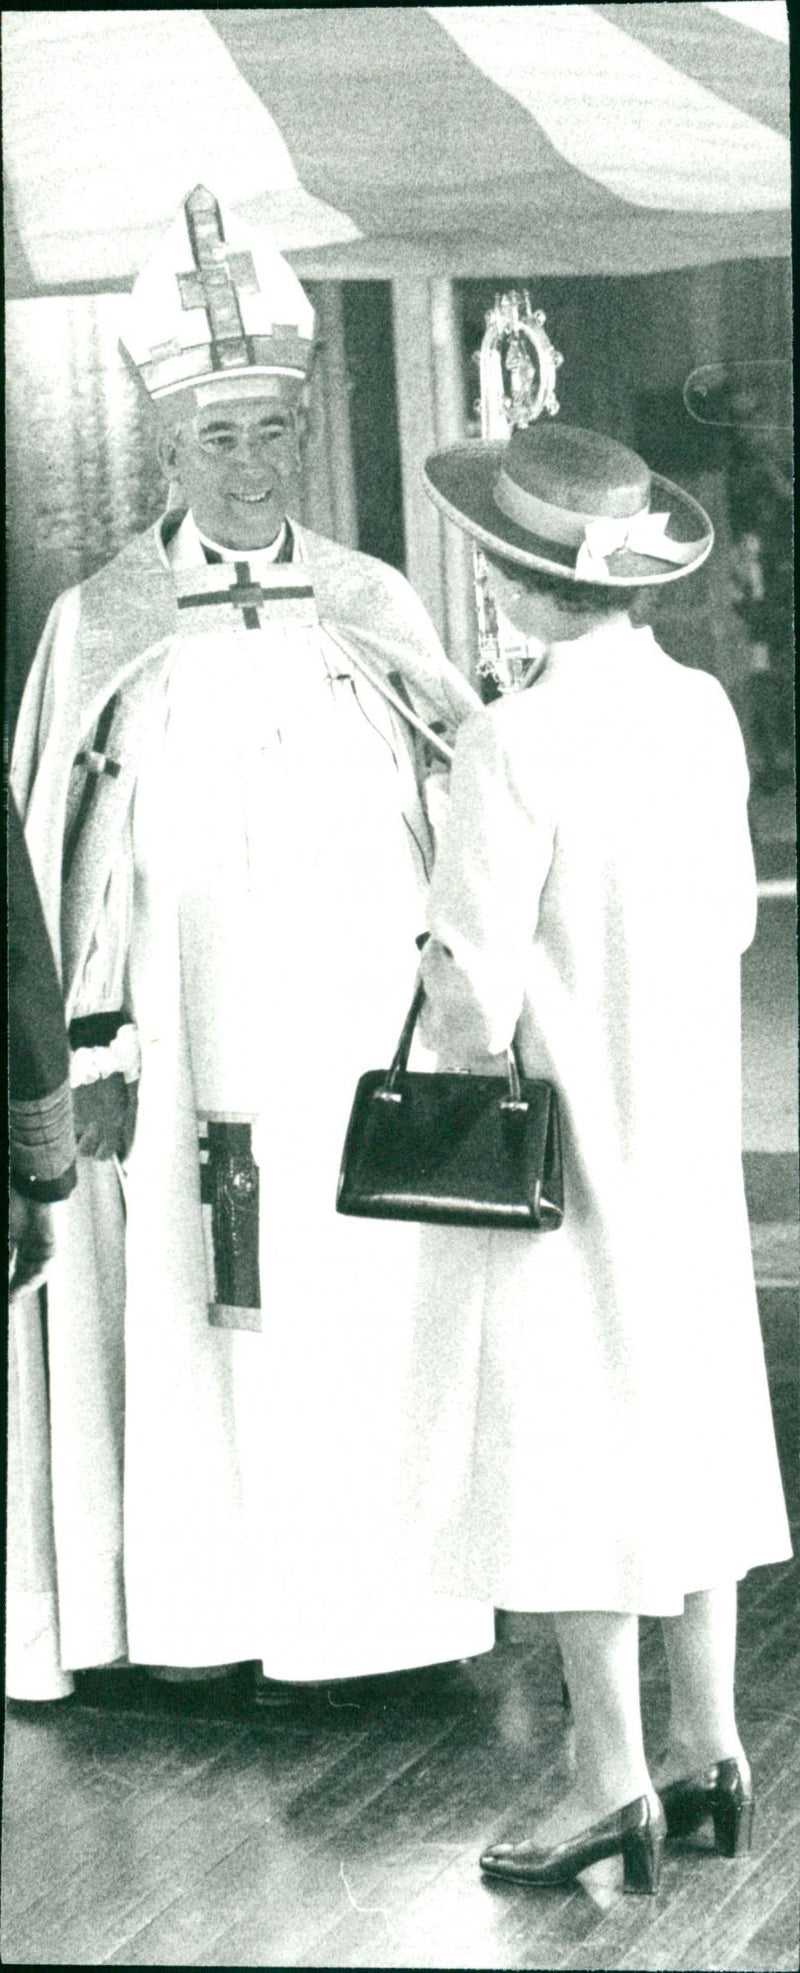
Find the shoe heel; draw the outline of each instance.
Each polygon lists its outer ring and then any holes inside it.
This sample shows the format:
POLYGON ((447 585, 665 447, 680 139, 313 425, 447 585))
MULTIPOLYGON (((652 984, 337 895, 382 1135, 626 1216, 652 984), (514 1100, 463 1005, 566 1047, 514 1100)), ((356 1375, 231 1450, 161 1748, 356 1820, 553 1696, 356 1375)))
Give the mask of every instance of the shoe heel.
POLYGON ((655 1895, 659 1889, 663 1860, 665 1834, 663 1828, 651 1827, 632 1832, 625 1839, 623 1845, 623 1881, 625 1892, 655 1895))
POLYGON ((752 1845, 752 1835, 755 1804, 753 1800, 738 1801, 730 1797, 722 1797, 713 1806, 712 1810, 716 1853, 724 1858, 736 1858, 750 1853, 752 1845))

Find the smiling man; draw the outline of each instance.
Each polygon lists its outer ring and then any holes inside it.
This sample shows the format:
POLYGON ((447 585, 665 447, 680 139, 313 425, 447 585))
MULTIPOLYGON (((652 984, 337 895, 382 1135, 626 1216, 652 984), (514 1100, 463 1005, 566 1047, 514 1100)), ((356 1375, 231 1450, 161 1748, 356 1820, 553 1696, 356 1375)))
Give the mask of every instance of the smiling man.
POLYGON ((425 747, 413 718, 450 736, 477 700, 445 658, 423 609, 401 575, 296 523, 300 416, 311 356, 314 313, 289 267, 266 242, 226 226, 213 195, 197 187, 139 278, 127 306, 123 344, 153 404, 169 510, 104 570, 57 602, 26 690, 12 772, 62 974, 70 1031, 80 1174, 49 1288, 47 1328, 30 1296, 13 1308, 8 1690, 16 1699, 55 1699, 71 1690, 74 1670, 122 1660, 193 1675, 255 1659, 274 1679, 329 1679, 446 1660, 490 1647, 492 1615, 483 1607, 415 1593, 399 1569, 400 1396, 409 1332, 416 1229, 352 1222, 334 1213, 338 1163, 356 1076, 384 1056, 407 1000, 431 847, 425 807, 425 747))
POLYGON ((283 544, 286 534, 286 509, 296 491, 295 479, 298 460, 296 412, 276 399, 272 404, 257 385, 255 398, 237 397, 224 409, 211 406, 192 417, 185 427, 177 427, 173 436, 164 432, 160 450, 163 465, 192 486, 192 513, 199 529, 228 549, 259 549, 283 544))

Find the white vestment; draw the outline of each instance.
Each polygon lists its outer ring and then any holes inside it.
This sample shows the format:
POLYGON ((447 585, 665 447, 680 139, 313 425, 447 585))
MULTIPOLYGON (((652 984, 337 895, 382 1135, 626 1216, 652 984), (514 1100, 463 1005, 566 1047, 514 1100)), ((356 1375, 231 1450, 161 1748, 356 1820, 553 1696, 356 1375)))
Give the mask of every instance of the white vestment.
MULTIPOLYGON (((401 1393, 408 1361, 417 1229, 337 1217, 334 1204, 340 1154, 357 1076, 389 1059, 411 994, 424 903, 403 817, 396 725, 377 689, 358 680, 319 626, 290 622, 234 632, 212 626, 170 641, 150 699, 135 795, 72 1012, 79 1017, 119 997, 137 1025, 142 1054, 137 1130, 124 1177, 125 1281, 120 1246, 122 1191, 113 1167, 86 1163, 49 1292, 54 1537, 58 1562, 60 1658, 53 1666, 29 1598, 29 1642, 9 1637, 9 1689, 19 1697, 53 1697, 71 1688, 70 1671, 127 1654, 132 1662, 191 1667, 257 1659, 277 1679, 348 1677, 465 1656, 492 1646, 490 1607, 417 1589, 399 1570, 401 1393), (260 1180, 261 1333, 211 1326, 200 1208, 198 1115, 222 1111, 250 1115, 260 1180), (80 1277, 91 1249, 110 1282, 109 1306, 92 1338, 79 1337, 80 1277)), ((175 572, 205 563, 190 515, 168 550, 175 572)))

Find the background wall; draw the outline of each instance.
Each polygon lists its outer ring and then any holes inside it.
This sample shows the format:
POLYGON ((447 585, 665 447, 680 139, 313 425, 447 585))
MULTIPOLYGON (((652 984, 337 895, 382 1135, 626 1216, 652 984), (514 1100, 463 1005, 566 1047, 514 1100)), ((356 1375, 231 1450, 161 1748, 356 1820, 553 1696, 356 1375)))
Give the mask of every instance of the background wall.
MULTIPOLYGON (((652 468, 688 488, 710 512, 716 531, 716 551, 692 580, 666 586, 660 595, 654 628, 666 649, 679 660, 708 668, 722 679, 745 719, 749 672, 748 635, 734 605, 737 558, 732 537, 728 479, 733 461, 730 434, 697 424, 686 411, 682 394, 686 378, 698 364, 789 355, 792 346, 790 269, 788 263, 758 261, 622 279, 550 278, 509 281, 505 285, 528 286, 534 306, 545 309, 548 333, 565 358, 558 378, 559 415, 569 422, 595 427, 640 450, 652 468)), ((485 315, 501 282, 459 282, 466 418, 473 420, 478 375, 468 356, 480 341, 485 315)), ((773 435, 778 451, 790 450, 790 433, 773 435)))
MULTIPOLYGON (((655 628, 672 656, 713 670, 727 684, 748 733, 753 729, 752 638, 734 607, 738 559, 732 535, 729 487, 736 464, 729 436, 698 425, 685 412, 681 393, 688 373, 700 362, 788 354, 791 344, 790 268, 785 261, 761 260, 642 277, 534 277, 512 269, 506 279, 447 281, 400 275, 390 281, 307 283, 320 323, 304 469, 302 515, 308 523, 408 570, 455 661, 469 672, 476 653, 469 558, 459 537, 432 509, 420 487, 421 464, 431 447, 474 431, 478 380, 474 357, 494 295, 511 285, 528 286, 565 361, 558 377, 562 417, 600 428, 642 450, 652 466, 688 486, 710 511, 717 531, 717 550, 695 578, 664 590, 655 628)), ((117 295, 13 300, 7 308, 9 698, 12 716, 46 613, 59 591, 96 569, 157 515, 164 497, 148 415, 116 352, 117 295)), ((777 454, 789 442, 772 435, 777 454)))

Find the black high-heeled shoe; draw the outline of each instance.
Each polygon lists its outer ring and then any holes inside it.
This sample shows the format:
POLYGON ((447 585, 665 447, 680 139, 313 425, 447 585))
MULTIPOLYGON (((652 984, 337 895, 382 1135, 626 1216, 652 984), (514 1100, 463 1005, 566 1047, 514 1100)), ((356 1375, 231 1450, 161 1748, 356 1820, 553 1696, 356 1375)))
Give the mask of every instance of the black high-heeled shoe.
POLYGON ((659 1790, 666 1821, 666 1830, 669 1837, 691 1835, 708 1817, 713 1821, 715 1849, 720 1856, 733 1858, 747 1854, 751 1848, 755 1799, 751 1786, 745 1783, 738 1760, 726 1759, 711 1765, 705 1770, 668 1784, 659 1790))
POLYGON ((569 1840, 548 1849, 537 1850, 527 1844, 492 1844, 480 1856, 480 1867, 486 1874, 537 1887, 547 1887, 568 1883, 594 1863, 621 1854, 623 1859, 624 1889, 631 1892, 655 1894, 659 1887, 666 1830, 665 1816, 661 1808, 654 1810, 649 1797, 643 1795, 569 1840))

